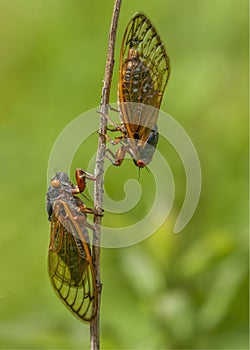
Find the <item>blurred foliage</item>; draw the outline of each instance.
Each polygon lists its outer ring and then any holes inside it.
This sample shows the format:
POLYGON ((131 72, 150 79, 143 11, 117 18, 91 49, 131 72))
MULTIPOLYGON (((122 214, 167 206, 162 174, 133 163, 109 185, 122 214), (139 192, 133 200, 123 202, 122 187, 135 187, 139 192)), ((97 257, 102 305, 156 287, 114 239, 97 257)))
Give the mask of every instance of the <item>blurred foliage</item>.
MULTIPOLYGON (((248 89, 248 1, 223 0, 199 1, 134 0, 124 2, 120 17, 111 103, 116 101, 119 51, 122 35, 127 22, 135 11, 144 11, 156 25, 169 51, 172 67, 172 72, 162 106, 184 127, 194 142, 201 161, 203 181, 201 197, 197 211, 188 225, 179 235, 173 235, 172 228, 185 196, 185 174, 180 161, 173 148, 161 139, 158 148, 169 155, 168 160, 174 175, 176 194, 174 206, 169 219, 153 236, 137 245, 121 249, 102 249, 102 267, 103 289, 101 319, 103 349, 240 349, 248 348, 248 296, 247 145, 248 89)), ((51 148, 60 131, 78 114, 99 105, 106 57, 108 33, 113 5, 113 1, 0 0, 1 84, 0 128, 1 156, 1 226, 0 349, 81 349, 89 347, 88 328, 73 317, 56 298, 49 284, 46 266, 49 230, 45 208, 45 195, 47 187, 46 171, 51 148)), ((138 170, 127 160, 121 169, 113 168, 105 178, 107 190, 114 200, 120 200, 124 197, 123 184, 130 176, 138 179, 138 170)), ((118 226, 142 216, 150 204, 146 202, 124 216, 106 214, 105 222, 118 226)), ((85 167, 85 158, 96 145, 95 135, 89 139, 89 147, 80 149, 71 167, 85 167)), ((151 202, 153 188, 150 174, 144 171, 139 179, 151 202)))

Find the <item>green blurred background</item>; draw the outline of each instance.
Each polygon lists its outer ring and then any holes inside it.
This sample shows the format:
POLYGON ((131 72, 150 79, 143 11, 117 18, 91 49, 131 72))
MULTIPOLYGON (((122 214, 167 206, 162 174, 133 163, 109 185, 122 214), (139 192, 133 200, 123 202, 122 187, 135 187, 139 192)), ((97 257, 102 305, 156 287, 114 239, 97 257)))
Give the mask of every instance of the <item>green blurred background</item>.
MULTIPOLYGON (((176 194, 173 209, 169 219, 153 236, 141 243, 125 249, 102 249, 102 274, 103 286, 101 320, 101 343, 103 349, 242 349, 248 347, 248 255, 247 188, 248 46, 248 0, 154 0, 124 1, 120 16, 111 102, 116 102, 119 48, 123 32, 130 17, 138 10, 145 12, 157 27, 170 55, 172 72, 162 106, 171 115, 184 127, 192 139, 199 155, 202 168, 203 184, 200 201, 196 212, 189 224, 179 235, 173 235, 173 225, 182 204, 185 193, 185 174, 182 164, 173 148, 164 140, 160 140, 159 149, 167 154, 175 178, 176 194)), ((107 44, 113 1, 49 0, 0 0, 1 86, 0 127, 1 159, 1 207, 0 264, 1 268, 0 291, 0 349, 89 349, 88 326, 82 324, 71 315, 58 300, 49 283, 46 264, 49 235, 49 225, 45 208, 45 195, 47 187, 47 166, 51 148, 59 133, 73 118, 99 104, 107 50, 107 44)), ((138 179, 138 169, 127 160, 121 168, 113 168, 105 178, 107 192, 116 200, 124 198, 123 183, 130 176, 138 179)), ((97 138, 94 134, 90 146, 80 149, 72 165, 72 174, 75 167, 85 167, 89 150, 95 147, 97 138)), ((152 196, 151 176, 143 170, 140 181, 150 200, 152 196)), ((106 214, 106 221, 118 226, 124 219, 122 215, 106 214)), ((146 205, 140 209, 128 212, 126 219, 132 222, 147 209, 146 205)))

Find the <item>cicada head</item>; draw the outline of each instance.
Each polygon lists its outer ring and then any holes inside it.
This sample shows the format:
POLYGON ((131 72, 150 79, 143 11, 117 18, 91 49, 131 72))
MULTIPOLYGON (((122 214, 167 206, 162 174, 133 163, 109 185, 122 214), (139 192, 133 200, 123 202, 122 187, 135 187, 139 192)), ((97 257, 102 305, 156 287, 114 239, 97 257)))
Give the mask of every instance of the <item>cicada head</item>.
POLYGON ((155 152, 156 146, 158 142, 158 129, 156 125, 150 132, 149 136, 146 142, 144 142, 141 140, 135 140, 136 142, 136 153, 133 154, 137 155, 133 157, 133 160, 136 166, 140 167, 138 168, 143 168, 147 166, 152 160, 153 156, 155 152))

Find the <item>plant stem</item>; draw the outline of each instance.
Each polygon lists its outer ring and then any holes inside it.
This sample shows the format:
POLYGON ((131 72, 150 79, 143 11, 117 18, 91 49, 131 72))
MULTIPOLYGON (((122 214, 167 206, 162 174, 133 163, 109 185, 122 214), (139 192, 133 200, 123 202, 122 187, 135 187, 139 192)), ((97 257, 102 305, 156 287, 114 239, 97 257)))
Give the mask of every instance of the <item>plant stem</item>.
MULTIPOLYGON (((104 187, 103 179, 104 165, 104 158, 106 150, 106 138, 102 134, 106 134, 107 124, 107 120, 105 116, 108 114, 108 108, 114 63, 114 52, 117 28, 120 9, 122 0, 115 0, 109 36, 108 52, 107 55, 105 73, 100 106, 100 133, 98 143, 98 147, 96 159, 95 173, 96 179, 94 187, 94 207, 97 214, 102 214, 103 195, 104 187)), ((91 320, 90 327, 90 340, 91 350, 100 350, 100 306, 102 283, 101 285, 100 266, 100 256, 101 222, 101 216, 95 215, 94 220, 94 228, 92 248, 92 258, 97 287, 98 296, 97 299, 97 315, 91 320)))

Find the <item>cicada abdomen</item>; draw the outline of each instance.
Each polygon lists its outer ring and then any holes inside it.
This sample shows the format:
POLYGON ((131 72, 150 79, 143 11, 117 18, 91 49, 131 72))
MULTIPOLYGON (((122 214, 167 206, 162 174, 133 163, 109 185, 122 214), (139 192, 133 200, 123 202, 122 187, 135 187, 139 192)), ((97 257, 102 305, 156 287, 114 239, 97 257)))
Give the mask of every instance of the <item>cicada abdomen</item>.
MULTIPOLYGON (((152 106, 159 109, 160 107, 163 95, 170 73, 170 62, 164 45, 156 29, 149 19, 142 13, 136 13, 126 28, 122 42, 120 54, 119 98, 119 103, 126 102, 140 103, 152 106)), ((126 123, 126 114, 124 118, 126 123)))

